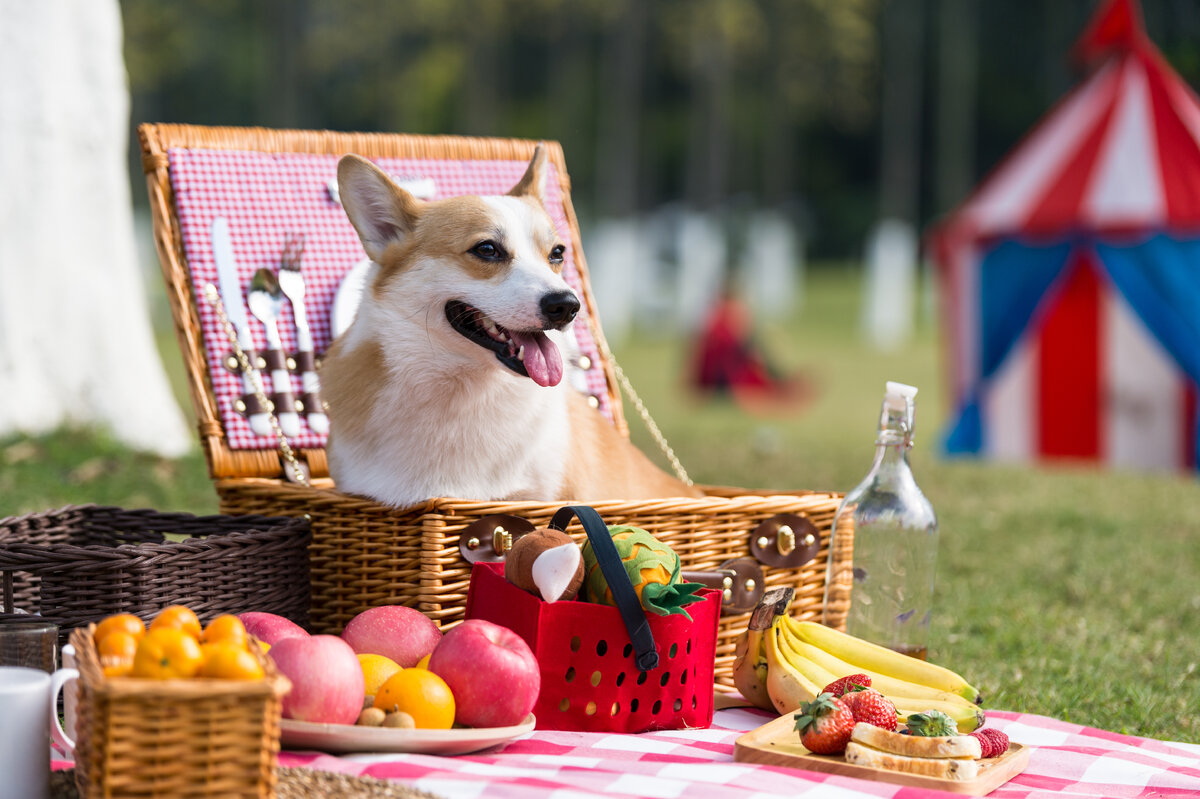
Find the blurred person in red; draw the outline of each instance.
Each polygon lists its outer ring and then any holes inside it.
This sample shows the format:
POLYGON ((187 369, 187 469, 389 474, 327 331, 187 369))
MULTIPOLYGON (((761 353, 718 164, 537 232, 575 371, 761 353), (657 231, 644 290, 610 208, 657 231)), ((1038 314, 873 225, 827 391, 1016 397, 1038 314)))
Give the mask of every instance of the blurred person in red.
POLYGON ((695 345, 689 379, 691 387, 702 394, 731 396, 740 404, 751 409, 781 409, 785 406, 793 406, 808 396, 802 381, 782 377, 772 366, 754 337, 750 311, 738 297, 731 283, 726 282, 701 327, 695 345))

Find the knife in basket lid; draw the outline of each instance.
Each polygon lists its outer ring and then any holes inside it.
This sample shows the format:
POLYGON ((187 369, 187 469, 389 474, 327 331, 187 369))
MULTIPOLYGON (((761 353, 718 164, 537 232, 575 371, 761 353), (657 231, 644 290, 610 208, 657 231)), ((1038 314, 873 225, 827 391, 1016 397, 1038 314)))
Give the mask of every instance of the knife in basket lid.
MULTIPOLYGON (((217 217, 212 224, 212 238, 220 291, 226 315, 236 332, 239 345, 246 353, 254 352, 254 343, 251 335, 241 287, 237 273, 228 221, 223 217, 217 217)), ((273 432, 268 413, 261 412, 248 415, 248 421, 252 431, 258 435, 269 436, 273 432)), ((251 375, 243 371, 241 375, 244 393, 252 397, 257 394, 251 375)))

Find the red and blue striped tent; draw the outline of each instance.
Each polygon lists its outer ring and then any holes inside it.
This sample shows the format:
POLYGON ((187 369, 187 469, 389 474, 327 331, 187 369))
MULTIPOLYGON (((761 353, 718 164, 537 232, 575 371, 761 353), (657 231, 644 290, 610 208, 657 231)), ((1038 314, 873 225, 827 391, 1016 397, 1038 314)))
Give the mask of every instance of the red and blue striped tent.
POLYGON ((1135 469, 1197 469, 1197 386, 1200 381, 1200 101, 1146 37, 1136 0, 1106 0, 1076 45, 1075 55, 1091 68, 1087 78, 1068 93, 955 211, 931 230, 929 240, 940 280, 953 417, 946 439, 946 450, 1008 460, 1084 459, 1135 469))

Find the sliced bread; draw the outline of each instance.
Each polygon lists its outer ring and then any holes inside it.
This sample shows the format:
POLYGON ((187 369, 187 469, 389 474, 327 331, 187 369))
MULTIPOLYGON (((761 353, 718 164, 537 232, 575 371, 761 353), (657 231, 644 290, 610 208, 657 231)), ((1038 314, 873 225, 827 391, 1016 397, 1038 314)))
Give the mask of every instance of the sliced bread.
POLYGON ((963 758, 976 759, 982 756, 981 742, 976 738, 968 735, 937 737, 927 737, 897 733, 869 724, 861 722, 855 725, 852 731, 851 740, 884 752, 911 757, 938 758, 963 758))
POLYGON ((851 740, 847 745, 844 755, 846 762, 870 767, 938 778, 960 780, 972 780, 978 776, 978 761, 970 758, 938 757, 914 757, 882 751, 851 740))

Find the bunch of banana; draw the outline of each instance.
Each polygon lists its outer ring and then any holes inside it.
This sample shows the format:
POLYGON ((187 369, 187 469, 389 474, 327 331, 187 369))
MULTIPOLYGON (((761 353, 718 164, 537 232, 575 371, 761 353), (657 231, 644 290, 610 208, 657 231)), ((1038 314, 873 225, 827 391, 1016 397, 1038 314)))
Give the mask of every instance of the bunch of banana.
POLYGON ((962 734, 983 726, 985 716, 978 691, 953 671, 882 647, 817 623, 793 619, 787 612, 793 593, 791 587, 768 590, 753 613, 746 631, 738 638, 733 669, 734 683, 743 696, 754 705, 783 714, 796 710, 803 703, 812 701, 826 686, 842 677, 861 673, 871 677, 871 687, 888 697, 896 707, 902 724, 912 714, 937 709, 953 718, 962 734))

